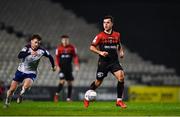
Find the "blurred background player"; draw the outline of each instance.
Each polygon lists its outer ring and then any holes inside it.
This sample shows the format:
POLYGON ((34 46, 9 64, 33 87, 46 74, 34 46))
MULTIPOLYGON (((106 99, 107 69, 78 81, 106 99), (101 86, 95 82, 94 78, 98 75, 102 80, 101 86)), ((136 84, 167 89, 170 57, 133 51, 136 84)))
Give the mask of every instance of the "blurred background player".
POLYGON ((40 44, 42 37, 36 34, 30 37, 30 44, 28 44, 23 48, 22 49, 18 55, 18 58, 22 60, 21 61, 15 74, 15 76, 12 81, 9 90, 7 91, 7 95, 5 101, 5 107, 8 107, 10 103, 10 99, 13 94, 15 91, 18 85, 19 84, 23 82, 22 89, 19 94, 18 98, 17 99, 17 103, 21 103, 22 99, 22 96, 26 91, 28 88, 29 90, 32 85, 34 80, 36 79, 37 69, 39 62, 42 56, 48 57, 52 66, 52 70, 55 71, 55 66, 53 58, 47 50, 40 47, 40 44))
POLYGON ((67 82, 68 91, 67 94, 67 101, 71 101, 72 89, 72 85, 74 78, 72 73, 73 71, 72 63, 72 59, 74 60, 75 70, 78 71, 79 69, 79 60, 76 52, 76 48, 71 44, 70 44, 69 40, 69 36, 67 35, 62 35, 61 38, 61 42, 58 46, 56 50, 56 63, 57 69, 59 73, 59 77, 60 79, 58 87, 56 92, 54 96, 54 102, 58 102, 59 98, 59 94, 61 90, 62 90, 66 80, 67 82))
MULTIPOLYGON (((91 84, 90 89, 93 90, 94 90, 100 86, 104 78, 107 76, 108 72, 111 72, 115 77, 118 81, 117 88, 117 97, 116 106, 119 106, 123 108, 126 108, 126 104, 124 102, 123 104, 122 98, 124 87, 124 74, 122 66, 119 63, 119 56, 118 58, 119 54, 122 59, 124 55, 123 49, 120 43, 120 33, 118 32, 113 31, 113 17, 111 16, 105 16, 103 20, 103 25, 104 31, 99 33, 94 39, 90 47, 90 50, 95 53, 99 55, 98 67, 96 75, 96 80, 91 84)), ((84 106, 87 108, 89 105, 89 101, 85 99, 84 100, 84 106)))

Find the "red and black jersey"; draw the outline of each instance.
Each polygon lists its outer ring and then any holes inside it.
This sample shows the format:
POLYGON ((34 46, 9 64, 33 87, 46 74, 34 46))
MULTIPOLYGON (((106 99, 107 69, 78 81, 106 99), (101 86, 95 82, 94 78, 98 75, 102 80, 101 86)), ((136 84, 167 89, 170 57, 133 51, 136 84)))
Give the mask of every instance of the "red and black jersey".
POLYGON ((101 56, 100 57, 99 61, 100 60, 109 62, 113 61, 118 60, 118 55, 117 51, 120 45, 120 33, 118 32, 112 31, 112 33, 110 34, 104 33, 106 32, 101 32, 98 34, 96 36, 93 41, 91 45, 96 46, 94 47, 99 46, 100 51, 105 51, 109 53, 108 56, 105 57, 101 56))
POLYGON ((74 64, 79 65, 79 60, 76 52, 76 48, 72 45, 70 44, 66 46, 64 46, 62 44, 58 45, 58 46, 56 50, 56 65, 60 65, 58 66, 62 69, 68 69, 72 70, 72 61, 74 58, 74 64))

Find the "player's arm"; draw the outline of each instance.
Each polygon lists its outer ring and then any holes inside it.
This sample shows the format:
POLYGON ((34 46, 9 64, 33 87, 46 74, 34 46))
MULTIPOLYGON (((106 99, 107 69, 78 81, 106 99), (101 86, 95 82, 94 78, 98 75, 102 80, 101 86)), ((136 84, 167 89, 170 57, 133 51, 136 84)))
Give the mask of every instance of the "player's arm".
POLYGON ((124 50, 121 43, 120 38, 120 32, 118 36, 119 38, 118 50, 119 52, 120 58, 123 58, 124 56, 124 50))
POLYGON ((124 56, 124 50, 121 43, 119 43, 118 49, 120 57, 123 58, 124 56))
POLYGON ((60 54, 58 49, 57 47, 55 54, 55 61, 57 68, 58 73, 60 70, 60 61, 59 57, 60 59, 60 54))
POLYGON ((95 53, 105 57, 106 56, 108 55, 108 52, 104 51, 100 51, 98 48, 93 45, 91 45, 90 48, 91 51, 95 53))
POLYGON ((100 51, 99 48, 96 47, 99 45, 101 39, 100 35, 97 35, 94 39, 90 47, 90 50, 95 53, 105 57, 106 56, 108 55, 108 52, 104 51, 100 51))
POLYGON ((22 59, 28 56, 29 55, 31 55, 31 53, 27 51, 29 50, 28 47, 25 47, 19 52, 18 57, 20 59, 22 59))
POLYGON ((80 68, 79 62, 79 58, 77 54, 77 50, 73 45, 73 57, 75 68, 75 69, 77 72, 80 68))
POLYGON ((51 64, 53 72, 54 71, 56 70, 56 69, 53 57, 52 58, 52 54, 51 56, 50 53, 46 50, 45 49, 44 56, 48 58, 51 64))

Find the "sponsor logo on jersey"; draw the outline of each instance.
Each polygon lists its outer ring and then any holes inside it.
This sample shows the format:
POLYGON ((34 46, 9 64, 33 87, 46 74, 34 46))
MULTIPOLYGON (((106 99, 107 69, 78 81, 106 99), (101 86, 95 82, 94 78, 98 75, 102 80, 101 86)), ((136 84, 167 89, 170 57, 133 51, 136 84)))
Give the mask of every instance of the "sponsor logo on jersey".
POLYGON ((70 55, 63 55, 65 54, 61 55, 61 58, 70 58, 70 55))
POLYGON ((105 45, 104 48, 107 49, 117 49, 117 47, 115 46, 109 46, 105 45))

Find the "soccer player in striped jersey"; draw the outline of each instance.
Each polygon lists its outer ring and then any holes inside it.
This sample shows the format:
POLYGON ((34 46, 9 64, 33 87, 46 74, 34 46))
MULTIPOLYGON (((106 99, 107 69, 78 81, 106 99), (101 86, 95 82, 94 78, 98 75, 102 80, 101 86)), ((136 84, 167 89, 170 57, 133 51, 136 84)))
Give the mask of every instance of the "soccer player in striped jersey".
POLYGON ((41 39, 42 39, 40 35, 36 34, 35 34, 30 37, 30 43, 28 44, 24 47, 22 49, 18 55, 18 58, 22 61, 20 62, 14 77, 11 83, 9 90, 7 91, 7 95, 5 101, 5 107, 7 107, 10 105, 10 101, 12 96, 16 89, 19 84, 23 82, 22 87, 22 88, 17 99, 17 103, 21 103, 23 94, 32 86, 33 82, 36 78, 37 73, 37 69, 39 62, 41 58, 41 57, 45 56, 45 57, 49 58, 50 62, 52 66, 52 70, 55 71, 55 66, 53 58, 48 51, 40 46, 41 39))
MULTIPOLYGON (((116 106, 121 106, 119 107, 125 108, 127 107, 125 103, 122 101, 124 88, 124 72, 122 67, 119 62, 119 55, 122 59, 124 55, 124 52, 121 43, 120 37, 120 33, 113 30, 113 17, 111 16, 105 16, 103 20, 103 25, 104 31, 101 32, 97 35, 96 36, 92 42, 91 47, 90 45, 90 50, 95 53, 99 55, 98 67, 96 75, 96 80, 92 82, 89 89, 94 90, 98 88, 101 84, 102 83, 104 78, 107 76, 108 72, 110 72, 114 75, 118 82, 117 85, 117 97, 116 106)), ((89 100, 84 99, 84 106, 87 108, 89 105, 89 100)))

